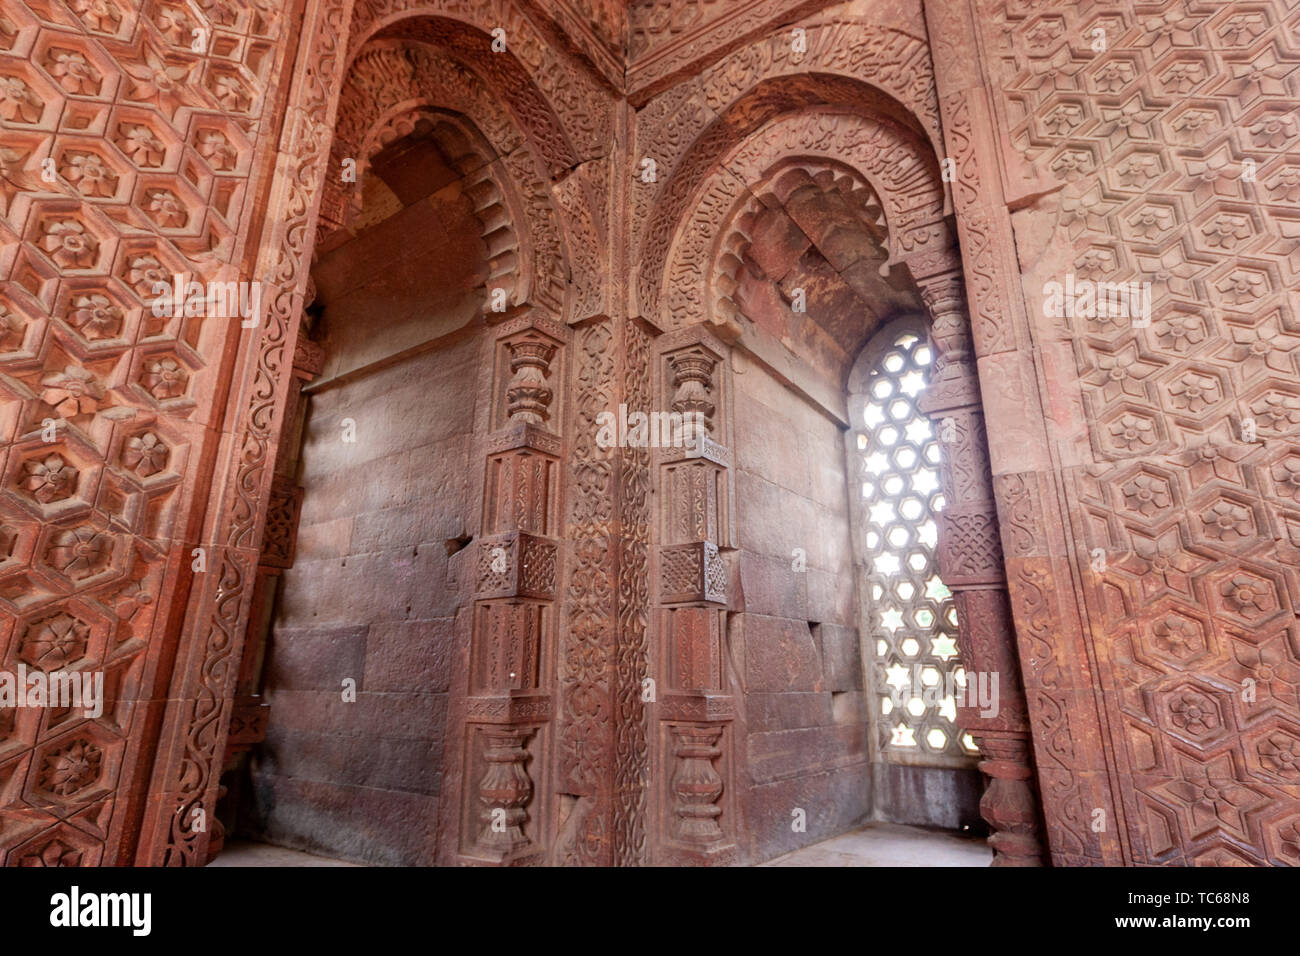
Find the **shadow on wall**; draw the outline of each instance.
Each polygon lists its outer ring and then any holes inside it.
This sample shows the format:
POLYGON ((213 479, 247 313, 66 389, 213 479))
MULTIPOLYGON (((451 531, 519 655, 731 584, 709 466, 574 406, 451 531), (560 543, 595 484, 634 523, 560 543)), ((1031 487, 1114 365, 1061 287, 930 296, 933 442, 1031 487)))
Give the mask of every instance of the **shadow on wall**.
POLYGON ((252 839, 348 860, 387 865, 428 865, 434 863, 456 611, 463 591, 451 572, 452 542, 468 541, 476 508, 470 500, 468 454, 486 369, 479 326, 487 264, 481 224, 460 188, 461 176, 432 139, 394 144, 376 159, 357 234, 323 254, 313 273, 321 316, 312 332, 325 349, 324 375, 312 385, 297 468, 304 492, 295 563, 281 578, 262 680, 271 715, 265 743, 251 755, 235 833, 252 839))

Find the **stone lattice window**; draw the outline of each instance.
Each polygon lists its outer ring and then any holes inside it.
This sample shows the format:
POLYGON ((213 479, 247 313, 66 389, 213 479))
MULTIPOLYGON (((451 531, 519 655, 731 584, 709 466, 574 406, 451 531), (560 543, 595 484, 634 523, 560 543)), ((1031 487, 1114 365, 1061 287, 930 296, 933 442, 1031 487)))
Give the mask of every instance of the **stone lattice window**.
POLYGON ((942 437, 917 406, 934 354, 921 320, 894 322, 877 333, 860 356, 850 380, 849 468, 855 511, 854 539, 858 562, 864 642, 876 752, 887 761, 938 766, 969 766, 978 752, 970 735, 957 729, 955 691, 965 686, 965 675, 958 655, 956 607, 938 572, 936 515, 945 507, 939 475, 942 437))

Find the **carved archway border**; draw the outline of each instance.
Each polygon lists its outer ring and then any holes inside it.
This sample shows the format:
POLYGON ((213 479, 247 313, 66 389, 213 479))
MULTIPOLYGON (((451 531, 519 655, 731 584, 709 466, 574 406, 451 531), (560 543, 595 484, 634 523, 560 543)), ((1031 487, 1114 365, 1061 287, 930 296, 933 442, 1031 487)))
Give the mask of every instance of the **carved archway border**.
POLYGON ((854 172, 881 200, 888 225, 888 246, 891 264, 926 249, 949 246, 949 230, 944 220, 944 196, 936 164, 924 141, 890 123, 854 114, 821 111, 788 115, 776 120, 730 150, 717 169, 689 193, 690 218, 674 230, 675 240, 667 250, 645 249, 641 289, 644 314, 657 316, 667 329, 722 316, 710 313, 715 296, 704 286, 714 270, 728 232, 723 223, 734 221, 739 207, 777 173, 774 162, 834 163, 854 172), (666 258, 667 266, 661 275, 654 271, 666 258))
MULTIPOLYGON (((310 277, 311 259, 348 58, 346 52, 354 0, 310 0, 304 15, 297 52, 286 85, 289 91, 276 154, 282 158, 271 175, 262 238, 251 262, 264 287, 265 312, 254 343, 232 375, 232 391, 237 398, 220 455, 229 462, 204 523, 206 540, 211 541, 210 572, 196 580, 176 647, 175 664, 147 793, 149 797, 134 860, 141 865, 195 866, 206 863, 209 828, 196 822, 213 820, 220 787, 219 774, 226 747, 237 667, 247 626, 274 470, 275 452, 290 387, 292 359, 310 277)), ((533 164, 527 150, 515 150, 503 159, 514 178, 533 164)), ((546 182, 535 175, 525 181, 546 182)))
MULTIPOLYGON (((736 321, 742 310, 732 296, 738 287, 745 256, 752 240, 752 225, 756 216, 769 206, 769 199, 783 205, 794 192, 806 184, 822 192, 836 192, 851 206, 858 206, 863 212, 862 221, 878 228, 882 239, 887 233, 880 201, 873 187, 854 170, 842 162, 814 161, 805 157, 794 157, 772 170, 763 184, 749 190, 749 197, 739 199, 740 206, 727 218, 731 228, 720 232, 706 278, 708 286, 705 302, 711 309, 707 314, 707 320, 719 326, 736 321)), ((882 247, 879 253, 887 258, 887 251, 882 247)))
POLYGON ((675 220, 684 201, 673 193, 684 183, 704 177, 726 146, 756 129, 773 114, 764 115, 756 96, 764 85, 785 102, 782 111, 836 103, 853 110, 869 110, 925 135, 938 155, 944 154, 935 79, 926 38, 857 18, 826 14, 803 22, 808 49, 795 54, 789 34, 781 30, 729 54, 693 80, 682 82, 650 100, 637 114, 636 160, 651 159, 657 164, 657 182, 634 181, 629 239, 639 261, 647 248, 666 244, 665 224, 675 220), (668 209, 664 220, 657 214, 668 209))
MULTIPOLYGON (((693 208, 692 224, 718 216, 740 192, 744 182, 755 180, 759 169, 780 154, 799 153, 829 159, 853 155, 854 149, 883 150, 899 165, 894 174, 881 162, 873 162, 868 178, 888 181, 875 184, 881 197, 892 191, 898 248, 914 249, 922 244, 920 235, 911 235, 926 224, 921 220, 942 218, 947 203, 936 157, 922 137, 875 88, 844 77, 819 76, 773 80, 759 87, 733 105, 682 151, 668 181, 660 187, 653 207, 644 209, 649 222, 640 239, 640 270, 636 287, 642 315, 657 317, 661 308, 659 284, 666 280, 662 269, 685 211, 693 208), (720 172, 731 177, 730 184, 717 186, 718 198, 709 195, 710 181, 716 183, 720 172)), ((647 199, 644 187, 634 191, 634 199, 647 199)))
POLYGON ((700 177, 700 157, 714 153, 735 124, 720 120, 683 151, 685 158, 663 192, 679 201, 666 204, 657 222, 648 230, 639 287, 643 309, 675 326, 707 321, 708 281, 729 251, 725 241, 750 200, 762 192, 792 153, 804 160, 837 161, 856 172, 882 202, 890 261, 906 267, 928 312, 936 356, 933 379, 922 399, 922 411, 952 426, 954 441, 939 466, 947 505, 940 518, 938 551, 941 573, 956 602, 963 659, 969 672, 1000 673, 1004 686, 1002 710, 990 718, 963 708, 959 725, 977 735, 983 755, 980 768, 990 779, 980 810, 995 832, 990 840, 1000 865, 1038 865, 1045 857, 1029 727, 1020 672, 962 270, 936 156, 923 139, 894 122, 862 114, 814 110, 773 119, 735 139, 714 172, 700 177), (665 232, 673 237, 670 245, 656 242, 665 232), (655 293, 666 286, 662 308, 655 293))
POLYGON ((550 175, 556 175, 582 161, 607 154, 612 141, 613 115, 597 82, 575 61, 552 48, 518 5, 507 0, 441 0, 432 4, 404 0, 362 0, 357 4, 349 45, 349 63, 372 38, 400 35, 437 43, 469 57, 497 92, 529 90, 538 93, 524 101, 534 108, 522 110, 521 124, 533 133, 549 138, 548 130, 561 130, 569 153, 541 151, 552 164, 550 175), (492 30, 503 30, 508 57, 491 50, 492 30))
MULTIPOLYGON (((335 164, 350 156, 360 164, 367 160, 365 142, 377 132, 376 127, 405 111, 421 107, 445 110, 473 119, 460 124, 477 132, 487 146, 488 172, 503 199, 520 252, 519 278, 514 284, 512 304, 521 306, 529 295, 558 315, 563 311, 569 274, 568 253, 548 182, 526 135, 502 101, 473 70, 441 49, 406 40, 375 40, 354 57, 340 95, 338 129, 331 157, 335 164)), ((325 215, 339 225, 343 221, 341 183, 331 180, 326 185, 325 215)), ((489 220, 484 227, 491 233, 496 229, 489 220)))
POLYGON ((820 75, 857 81, 879 92, 898 107, 894 115, 923 129, 938 154, 943 148, 935 79, 926 38, 859 18, 825 15, 802 22, 808 46, 804 53, 794 53, 788 32, 779 31, 733 52, 702 72, 698 78, 680 83, 652 100, 641 111, 641 126, 647 135, 637 137, 644 152, 669 159, 682 155, 671 147, 696 140, 712 119, 723 114, 763 82, 777 78, 802 79, 820 75))

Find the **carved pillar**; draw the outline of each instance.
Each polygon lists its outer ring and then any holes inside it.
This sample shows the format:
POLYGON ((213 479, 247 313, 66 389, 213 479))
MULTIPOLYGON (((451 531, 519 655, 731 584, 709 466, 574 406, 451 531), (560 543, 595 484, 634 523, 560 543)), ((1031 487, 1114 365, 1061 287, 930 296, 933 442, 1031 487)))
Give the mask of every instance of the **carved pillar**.
POLYGON ((943 580, 953 594, 958 616, 960 653, 970 689, 986 674, 985 686, 998 688, 991 706, 982 708, 969 698, 958 709, 958 724, 975 737, 983 753, 979 768, 989 779, 980 810, 993 831, 989 841, 995 852, 994 866, 1032 866, 1044 864, 1047 851, 1043 842, 1024 694, 1016 652, 980 394, 971 341, 962 274, 946 255, 908 262, 932 319, 931 338, 936 353, 931 379, 918 405, 931 419, 942 450, 940 473, 945 502, 940 522, 938 559, 943 580))
POLYGON ((556 639, 560 560, 561 442, 565 350, 570 331, 534 311, 495 327, 493 397, 486 458, 481 534, 475 542, 475 577, 464 735, 466 750, 458 847, 463 863, 510 865, 544 862, 549 846, 550 795, 535 777, 548 763, 554 707, 551 689, 556 639))
POLYGON ((656 769, 660 808, 657 834, 658 862, 673 864, 726 864, 736 853, 733 735, 735 699, 726 691, 723 662, 728 577, 722 553, 729 545, 730 453, 725 443, 725 347, 698 325, 661 337, 656 343, 660 409, 667 409, 669 428, 651 431, 671 439, 654 453, 659 504, 654 570, 658 650, 656 724, 659 728, 656 769))

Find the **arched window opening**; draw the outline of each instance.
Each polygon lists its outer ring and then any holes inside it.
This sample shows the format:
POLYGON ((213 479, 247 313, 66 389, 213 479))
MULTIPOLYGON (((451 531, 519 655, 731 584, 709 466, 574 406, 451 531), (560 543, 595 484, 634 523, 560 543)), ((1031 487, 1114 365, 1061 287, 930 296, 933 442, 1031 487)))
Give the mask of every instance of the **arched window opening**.
POLYGON ((945 505, 940 478, 942 437, 917 404, 928 380, 934 354, 924 322, 919 317, 895 321, 875 334, 858 359, 849 382, 849 467, 856 480, 852 490, 864 654, 868 671, 875 754, 885 762, 948 767, 971 767, 979 752, 970 734, 956 727, 956 705, 966 681, 958 650, 958 622, 954 599, 940 577, 937 553, 939 515, 945 505))

